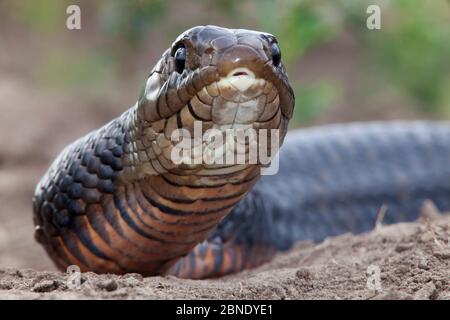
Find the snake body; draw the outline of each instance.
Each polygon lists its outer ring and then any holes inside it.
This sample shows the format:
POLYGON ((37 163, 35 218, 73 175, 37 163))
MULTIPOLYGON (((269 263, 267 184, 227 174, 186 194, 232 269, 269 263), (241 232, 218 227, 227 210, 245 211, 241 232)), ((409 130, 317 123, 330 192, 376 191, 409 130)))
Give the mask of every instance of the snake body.
MULTIPOLYGON (((279 154, 280 163, 278 175, 261 176, 261 163, 230 164, 200 163, 179 163, 173 160, 174 143, 172 133, 179 128, 193 134, 196 122, 202 122, 201 133, 213 128, 222 132, 232 128, 251 128, 260 133, 263 129, 278 130, 277 142, 283 143, 294 106, 294 98, 275 37, 267 33, 207 26, 193 28, 183 33, 163 55, 150 74, 137 103, 118 118, 66 147, 52 164, 36 188, 34 199, 35 236, 58 267, 63 269, 76 264, 84 271, 116 273, 137 272, 145 275, 170 274, 187 278, 215 277, 259 265, 268 260, 278 251, 288 249, 297 240, 308 239, 319 241, 328 236, 350 231, 361 232, 371 228, 376 214, 383 204, 387 205, 386 223, 415 219, 424 199, 432 199, 441 210, 449 209, 450 179, 450 127, 441 123, 381 123, 323 127, 299 130, 288 134, 279 154)), ((191 138, 189 158, 196 158, 195 148, 204 144, 191 138)), ((248 141, 244 140, 244 154, 249 155, 248 141)))

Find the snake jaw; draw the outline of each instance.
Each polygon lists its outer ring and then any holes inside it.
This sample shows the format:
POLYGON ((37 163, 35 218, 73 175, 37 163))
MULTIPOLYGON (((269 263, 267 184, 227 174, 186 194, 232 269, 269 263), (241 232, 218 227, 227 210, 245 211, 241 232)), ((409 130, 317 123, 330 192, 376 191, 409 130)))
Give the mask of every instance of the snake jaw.
MULTIPOLYGON (((246 124, 251 125, 258 120, 260 116, 263 112, 266 105, 266 96, 264 90, 267 81, 263 79, 256 79, 246 76, 230 77, 222 78, 216 84, 220 93, 220 95, 213 100, 211 107, 211 114, 215 127, 226 126, 234 127, 235 125, 246 124), (243 79, 233 79, 238 77, 243 79), (236 88, 237 84, 241 88, 236 88)), ((273 106, 275 109, 279 106, 273 106)))

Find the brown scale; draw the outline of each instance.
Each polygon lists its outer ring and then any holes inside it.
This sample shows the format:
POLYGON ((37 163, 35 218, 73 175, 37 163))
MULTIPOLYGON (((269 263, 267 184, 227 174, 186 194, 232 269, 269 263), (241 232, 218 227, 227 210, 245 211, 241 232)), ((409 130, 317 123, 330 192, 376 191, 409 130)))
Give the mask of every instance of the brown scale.
POLYGON ((166 273, 182 278, 198 279, 216 277, 256 267, 270 260, 275 255, 276 251, 272 248, 257 246, 238 245, 230 241, 225 243, 202 243, 198 245, 185 257, 177 261, 176 264, 166 273))
MULTIPOLYGON (((244 124, 253 129, 280 129, 280 142, 284 139, 294 104, 294 99, 283 64, 274 58, 274 51, 277 47, 275 38, 270 34, 244 30, 235 30, 208 26, 193 28, 181 34, 154 67, 135 106, 102 128, 73 143, 57 158, 36 188, 34 203, 36 238, 44 247, 55 264, 63 270, 71 265, 77 265, 84 271, 117 273, 136 272, 147 275, 168 273, 187 278, 214 277, 259 265, 275 254, 271 247, 238 243, 232 238, 222 241, 206 240, 217 225, 252 188, 259 178, 261 164, 237 164, 175 163, 171 157, 177 142, 171 139, 176 129, 185 129, 193 135, 196 121, 202 121, 202 134, 211 129, 223 130, 244 124)), ((205 141, 192 139, 191 152, 197 147, 205 147, 205 141)), ((244 143, 244 155, 249 153, 248 143, 244 143)))

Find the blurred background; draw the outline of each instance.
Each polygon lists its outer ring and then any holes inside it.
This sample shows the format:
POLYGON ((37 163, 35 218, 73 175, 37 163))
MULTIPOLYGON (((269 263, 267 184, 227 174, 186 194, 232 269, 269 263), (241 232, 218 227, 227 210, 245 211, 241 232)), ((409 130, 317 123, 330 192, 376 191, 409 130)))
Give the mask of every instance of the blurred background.
POLYGON ((246 28, 269 32, 277 36, 297 100, 295 114, 290 127, 308 126, 327 123, 387 119, 450 119, 450 0, 369 0, 248 0, 119 1, 0 0, 0 268, 11 267, 46 269, 54 268, 41 247, 34 242, 31 203, 34 186, 63 146, 115 117, 134 104, 150 70, 163 52, 182 31, 196 25, 213 24, 231 28, 246 28), (66 25, 66 7, 75 3, 81 7, 81 30, 67 30, 66 25), (367 8, 371 3, 381 7, 381 30, 368 30, 366 26, 367 8))

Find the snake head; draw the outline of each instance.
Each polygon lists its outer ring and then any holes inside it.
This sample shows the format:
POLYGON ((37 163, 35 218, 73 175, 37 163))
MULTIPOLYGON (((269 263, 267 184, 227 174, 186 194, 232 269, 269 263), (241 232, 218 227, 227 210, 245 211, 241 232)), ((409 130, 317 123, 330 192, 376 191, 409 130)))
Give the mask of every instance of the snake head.
POLYGON ((278 130, 281 143, 287 131, 288 120, 292 117, 294 105, 294 97, 281 56, 281 52, 275 37, 268 33, 239 29, 228 29, 215 26, 197 26, 182 33, 166 51, 153 69, 147 80, 137 105, 137 116, 142 129, 153 137, 164 136, 164 145, 173 147, 172 134, 179 129, 187 130, 191 135, 195 135, 195 122, 201 122, 201 134, 210 129, 225 130, 238 128, 255 130, 258 134, 261 129, 278 130))

